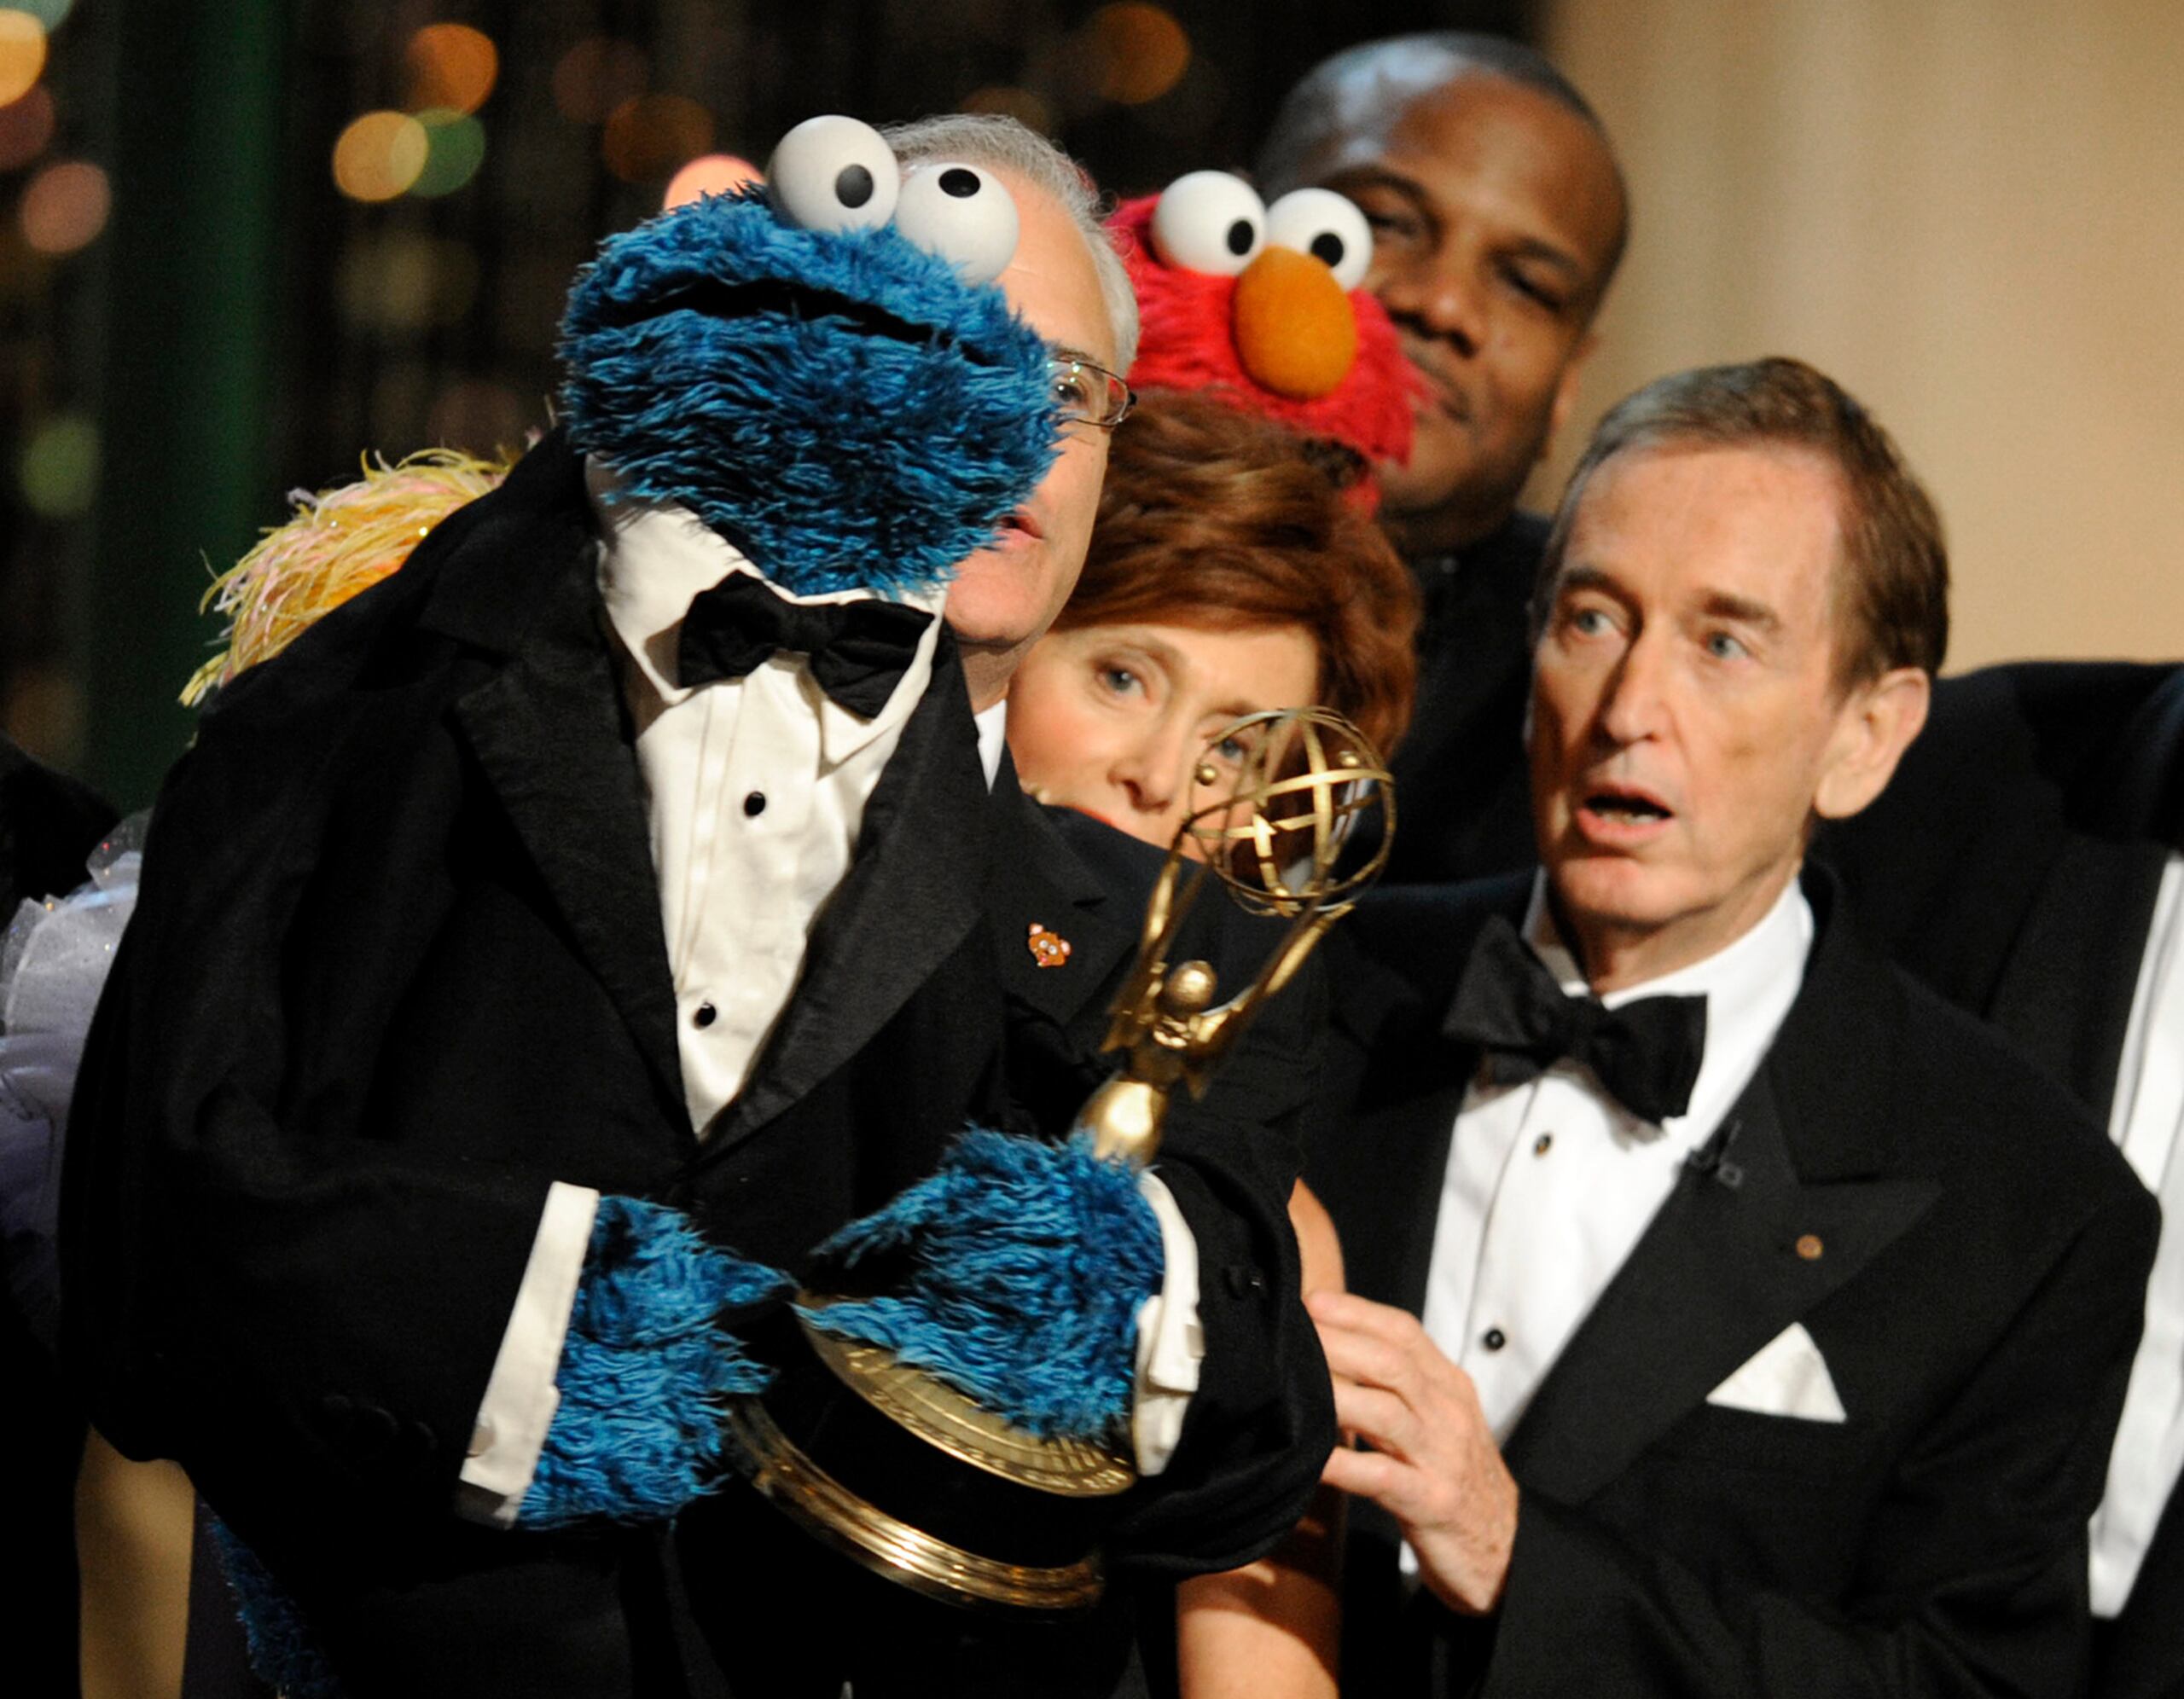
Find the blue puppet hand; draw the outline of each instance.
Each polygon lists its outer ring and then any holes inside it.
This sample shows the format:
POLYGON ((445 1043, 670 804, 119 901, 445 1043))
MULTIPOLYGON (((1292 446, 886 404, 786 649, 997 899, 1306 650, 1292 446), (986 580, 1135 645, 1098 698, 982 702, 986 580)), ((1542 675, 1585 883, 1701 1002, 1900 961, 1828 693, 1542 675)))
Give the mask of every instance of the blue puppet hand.
POLYGON ((991 1410, 1043 1437, 1105 1438, 1127 1421, 1132 1399, 1136 1311, 1162 1284, 1164 1261, 1159 1223, 1141 1193, 1135 1167, 1095 1157, 1083 1137, 1062 1144, 973 1128, 956 1143, 938 1171, 879 1211, 842 1230, 820 1249, 850 1266, 881 1251, 907 1251, 910 1273, 898 1293, 831 1303, 808 1318, 827 1333, 883 1346, 991 1410))
POLYGON ((682 1214, 665 1205, 608 1195, 601 1197, 557 1374, 561 1401, 517 1521, 525 1528, 552 1528, 592 1518, 631 1522, 665 1520, 721 1481, 724 1468, 718 1399, 763 1390, 771 1375, 726 1328, 741 1312, 786 1294, 792 1283, 778 1271, 741 1260, 708 1244, 682 1214))

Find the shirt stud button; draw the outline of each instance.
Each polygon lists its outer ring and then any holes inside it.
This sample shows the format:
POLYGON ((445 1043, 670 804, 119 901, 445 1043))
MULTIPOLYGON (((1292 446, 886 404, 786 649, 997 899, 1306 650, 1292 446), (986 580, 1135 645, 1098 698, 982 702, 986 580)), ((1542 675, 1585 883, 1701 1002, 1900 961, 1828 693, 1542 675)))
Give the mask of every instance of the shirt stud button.
POLYGON ((1507 1342, 1506 1334, 1498 1327, 1488 1329, 1482 1337, 1482 1344, 1489 1352, 1497 1352, 1503 1348, 1507 1342))
POLYGON ((1535 1157, 1543 1157, 1548 1152, 1552 1146, 1554 1136, 1551 1133, 1542 1133, 1536 1140, 1532 1148, 1535 1157))
POLYGON ((743 811, 746 816, 756 816, 764 812, 767 805, 767 798, 762 792, 753 791, 745 797, 742 803, 743 811))
POLYGON ((714 1005, 708 1001, 700 1004, 694 1012, 692 1018, 694 1025, 700 1029, 710 1027, 716 1020, 717 1012, 714 1005))

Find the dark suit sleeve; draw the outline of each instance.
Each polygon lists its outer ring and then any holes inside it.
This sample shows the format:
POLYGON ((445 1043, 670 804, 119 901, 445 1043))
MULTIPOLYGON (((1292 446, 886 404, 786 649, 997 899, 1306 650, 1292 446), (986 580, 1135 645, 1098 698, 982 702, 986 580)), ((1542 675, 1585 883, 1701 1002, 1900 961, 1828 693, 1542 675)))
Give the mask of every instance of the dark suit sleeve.
MULTIPOLYGON (((1534 1493, 1524 1497, 1508 1583, 1479 1690, 1489 1696, 1627 1692, 1769 1696, 2070 1694, 2082 1690, 2086 1653, 2086 1523, 2100 1496, 2137 1331, 2157 1221, 2148 1198, 2119 1194, 2070 1244, 1992 1352, 1905 1450, 1862 1540, 1862 1572, 1838 1609, 1749 1585, 1729 1562, 1709 1574, 1534 1493)), ((1450 1644, 1473 1644, 1478 1628, 1446 1619, 1450 1644)))
POLYGON ((369 1100, 378 1036, 433 931, 430 846, 446 829, 426 793, 386 821, 377 888, 321 889, 328 838, 355 828, 354 809, 380 809, 370 784, 328 775, 402 772, 391 754, 415 741, 400 700, 372 704, 366 724, 282 703, 297 723, 279 734, 243 706, 232 725, 214 716, 162 791, 147 850, 142 897, 94 1025, 70 1134, 64 1194, 64 1352, 97 1424, 126 1453, 180 1458, 211 1500, 271 1557, 289 1530, 338 1523, 367 1542, 374 1531, 446 1516, 480 1398, 527 1258, 549 1180, 402 1147, 375 1136, 369 1100), (309 1029, 314 1066, 299 1067, 298 1032, 309 1029))
MULTIPOLYGON (((1174 1195, 1197 1242, 1205 1359, 1178 1448, 1165 1474, 1139 1488, 1142 1502, 1115 1542, 1119 1561, 1178 1574, 1233 1568, 1271 1550, 1301 1517, 1335 1438, 1330 1380, 1301 1298, 1301 1276, 1286 1205, 1300 1165, 1300 1119, 1317 1086, 1326 1000, 1325 980, 1312 963, 1263 1012, 1197 1105, 1177 1092, 1157 1171, 1174 1195)), ((1242 965, 1222 975, 1224 986, 1242 983, 1242 965)))

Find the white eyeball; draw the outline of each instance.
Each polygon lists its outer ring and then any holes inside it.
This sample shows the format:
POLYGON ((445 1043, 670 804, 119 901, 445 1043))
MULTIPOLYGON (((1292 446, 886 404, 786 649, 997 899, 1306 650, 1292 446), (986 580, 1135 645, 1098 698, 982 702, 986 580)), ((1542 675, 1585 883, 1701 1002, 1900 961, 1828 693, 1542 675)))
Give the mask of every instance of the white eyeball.
POLYGON ((1293 190, 1278 199, 1267 213, 1267 241, 1271 244, 1315 255, 1327 264, 1345 292, 1358 287, 1370 268, 1373 247, 1370 229, 1361 210, 1346 197, 1326 188, 1306 188, 1293 190))
POLYGON ((902 176, 893 152, 874 128, 858 120, 843 115, 822 115, 803 121, 782 136, 768 164, 765 178, 773 202, 786 223, 810 230, 845 230, 886 226, 896 211, 902 176))
POLYGON ((1151 243, 1159 257, 1170 266, 1208 275, 1239 275, 1258 253, 1265 240, 1267 213, 1258 194, 1240 178, 1225 172, 1208 170, 1190 172, 1168 185, 1156 203, 1150 227, 1151 243))
POLYGON ((991 281, 1006 268, 1015 249, 1019 234, 1019 215, 1009 194, 992 173, 971 165, 943 162, 915 165, 904 177, 894 219, 895 229, 907 240, 950 261, 964 282, 976 285, 991 281))

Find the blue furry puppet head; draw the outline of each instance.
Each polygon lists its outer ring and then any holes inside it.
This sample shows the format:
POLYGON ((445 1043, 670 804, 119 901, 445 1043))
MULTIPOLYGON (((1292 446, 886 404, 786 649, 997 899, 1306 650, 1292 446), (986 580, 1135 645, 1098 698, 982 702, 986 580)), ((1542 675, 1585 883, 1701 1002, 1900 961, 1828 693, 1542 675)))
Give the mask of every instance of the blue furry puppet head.
POLYGON ((924 165, 903 174, 879 134, 850 119, 814 119, 783 138, 767 184, 684 205, 607 242, 573 287, 562 328, 562 411, 572 444, 613 466, 630 493, 689 507, 781 589, 805 594, 855 587, 897 594, 943 583, 1031 493, 1054 455, 1059 429, 1045 345, 992 284, 1014 247, 1017 215, 1002 185, 976 166, 924 165))

